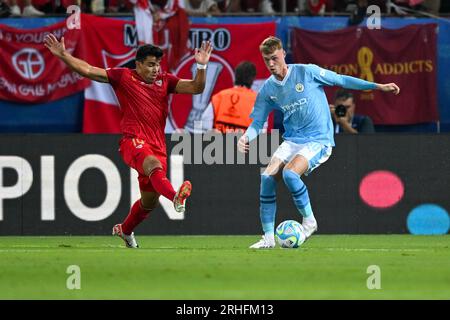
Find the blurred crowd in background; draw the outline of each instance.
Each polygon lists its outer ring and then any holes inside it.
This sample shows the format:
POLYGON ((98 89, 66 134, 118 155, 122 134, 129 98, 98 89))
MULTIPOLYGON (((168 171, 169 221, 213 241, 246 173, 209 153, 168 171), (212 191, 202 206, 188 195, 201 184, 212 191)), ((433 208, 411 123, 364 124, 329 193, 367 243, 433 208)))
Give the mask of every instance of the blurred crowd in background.
POLYGON ((442 0, 315 0, 0 0, 0 17, 19 16, 38 16, 60 14, 65 14, 68 6, 76 4, 81 7, 82 12, 98 14, 132 13, 134 5, 138 5, 148 1, 151 2, 152 8, 163 8, 174 3, 185 10, 190 16, 198 16, 232 14, 260 14, 264 15, 283 14, 319 15, 346 14, 353 14, 364 11, 369 5, 378 5, 383 13, 389 13, 395 15, 401 15, 414 14, 414 11, 438 15, 448 15, 450 11, 450 1, 442 0))

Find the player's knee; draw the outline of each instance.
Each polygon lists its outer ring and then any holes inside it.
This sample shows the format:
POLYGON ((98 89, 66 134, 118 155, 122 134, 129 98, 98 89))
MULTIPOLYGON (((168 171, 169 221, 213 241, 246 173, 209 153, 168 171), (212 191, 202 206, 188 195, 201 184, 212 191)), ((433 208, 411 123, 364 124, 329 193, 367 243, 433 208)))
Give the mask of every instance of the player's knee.
POLYGON ((149 176, 156 170, 160 169, 163 170, 161 162, 156 158, 154 157, 148 157, 144 160, 143 167, 143 168, 145 175, 149 176))
POLYGON ((298 174, 295 172, 287 168, 284 168, 282 173, 283 179, 283 180, 288 187, 294 184, 300 178, 298 174))
POLYGON ((159 198, 160 197, 148 200, 142 199, 141 200, 141 205, 142 209, 146 211, 150 211, 154 209, 158 206, 159 202, 158 200, 159 198))

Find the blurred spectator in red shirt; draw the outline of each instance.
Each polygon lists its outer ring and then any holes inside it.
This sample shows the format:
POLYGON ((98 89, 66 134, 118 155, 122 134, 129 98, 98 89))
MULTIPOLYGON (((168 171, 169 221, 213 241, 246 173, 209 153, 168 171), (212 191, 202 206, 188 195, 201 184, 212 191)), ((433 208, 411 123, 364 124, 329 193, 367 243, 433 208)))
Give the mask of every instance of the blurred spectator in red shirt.
POLYGON ((272 14, 276 12, 273 8, 273 4, 271 0, 224 0, 220 1, 221 0, 217 1, 224 12, 240 13, 241 12, 260 12, 268 14, 272 14))
POLYGON ((220 14, 221 12, 218 5, 216 1, 212 0, 180 0, 179 5, 182 8, 186 11, 188 15, 193 16, 203 16, 209 14, 220 14))
POLYGON ((433 14, 438 15, 440 10, 441 4, 441 0, 396 0, 395 3, 398 4, 405 4, 414 9, 419 10, 425 10, 433 14))
POLYGON ((24 0, 20 2, 16 0, 10 0, 9 3, 11 14, 11 15, 16 16, 21 16, 19 15, 28 16, 41 16, 45 14, 45 13, 37 9, 36 8, 33 4, 42 5, 46 5, 50 3, 50 7, 51 5, 51 0, 37 0, 32 2, 31 0, 24 0))

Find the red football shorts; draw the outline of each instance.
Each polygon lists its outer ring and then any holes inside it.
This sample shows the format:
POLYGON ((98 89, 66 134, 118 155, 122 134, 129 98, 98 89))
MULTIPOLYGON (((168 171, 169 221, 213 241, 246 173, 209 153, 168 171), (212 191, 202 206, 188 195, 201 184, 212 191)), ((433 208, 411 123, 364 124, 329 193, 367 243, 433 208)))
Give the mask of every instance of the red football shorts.
POLYGON ((151 156, 155 156, 160 162, 162 166, 163 171, 167 173, 167 158, 166 154, 152 150, 151 146, 143 140, 141 139, 130 137, 123 137, 119 143, 119 151, 124 162, 130 167, 134 169, 139 172, 138 178, 140 190, 148 192, 156 192, 148 176, 146 176, 143 170, 143 163, 146 157, 151 156))

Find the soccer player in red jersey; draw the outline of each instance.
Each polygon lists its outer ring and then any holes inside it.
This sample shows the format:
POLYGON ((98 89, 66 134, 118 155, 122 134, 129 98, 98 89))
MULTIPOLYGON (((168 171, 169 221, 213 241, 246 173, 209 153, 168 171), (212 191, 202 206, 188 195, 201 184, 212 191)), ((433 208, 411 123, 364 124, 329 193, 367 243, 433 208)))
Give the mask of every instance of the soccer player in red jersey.
POLYGON ((65 50, 64 37, 59 42, 54 35, 50 34, 44 40, 45 46, 57 57, 77 73, 94 81, 109 83, 113 88, 119 101, 122 112, 121 128, 123 136, 120 142, 120 153, 125 163, 138 171, 141 199, 135 202, 124 222, 113 227, 113 234, 123 238, 127 247, 134 248, 138 247, 133 231, 136 226, 144 220, 157 205, 159 196, 162 195, 172 201, 177 212, 184 212, 186 199, 190 195, 192 188, 190 181, 185 181, 176 193, 166 176, 167 160, 164 130, 168 111, 168 95, 172 93, 199 94, 203 92, 206 78, 206 67, 212 51, 212 46, 210 42, 203 42, 201 48, 195 50, 195 59, 197 63, 197 71, 194 79, 190 80, 179 78, 169 73, 161 72, 160 65, 163 54, 161 49, 152 45, 145 45, 138 48, 136 55, 136 69, 132 70, 127 68, 114 68, 104 69, 95 67, 80 59, 74 57, 65 50))

